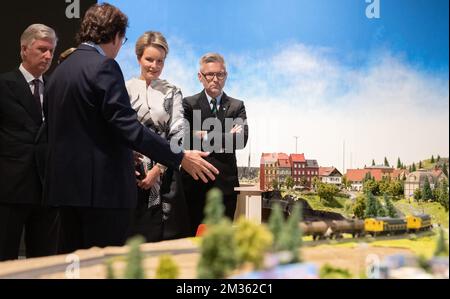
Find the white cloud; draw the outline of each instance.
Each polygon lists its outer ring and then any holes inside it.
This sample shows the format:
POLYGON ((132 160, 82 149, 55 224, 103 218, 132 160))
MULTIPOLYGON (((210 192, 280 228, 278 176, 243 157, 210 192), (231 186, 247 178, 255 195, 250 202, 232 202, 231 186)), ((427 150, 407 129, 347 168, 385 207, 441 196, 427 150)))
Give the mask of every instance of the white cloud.
MULTIPOLYGON (((229 95, 245 100, 251 136, 252 165, 258 165, 261 152, 285 152, 290 153, 295 151, 295 136, 299 136, 299 152, 304 152, 307 158, 317 159, 321 166, 335 165, 342 170, 343 158, 343 140, 346 144, 346 167, 360 167, 371 163, 372 158, 381 163, 386 155, 391 164, 395 164, 399 156, 406 164, 438 154, 449 156, 449 78, 428 73, 415 68, 387 52, 380 52, 377 56, 368 57, 368 66, 353 68, 344 65, 334 57, 332 49, 313 47, 297 44, 275 48, 272 53, 265 51, 242 55, 235 53, 226 56, 230 75, 225 89, 229 95)), ((198 58, 192 46, 180 40, 170 38, 171 51, 162 77, 181 87, 185 95, 191 95, 201 90, 196 75, 198 67, 198 58)), ((118 58, 126 77, 139 70, 129 47, 118 58)), ((250 146, 238 153, 238 164, 247 165, 250 146)))

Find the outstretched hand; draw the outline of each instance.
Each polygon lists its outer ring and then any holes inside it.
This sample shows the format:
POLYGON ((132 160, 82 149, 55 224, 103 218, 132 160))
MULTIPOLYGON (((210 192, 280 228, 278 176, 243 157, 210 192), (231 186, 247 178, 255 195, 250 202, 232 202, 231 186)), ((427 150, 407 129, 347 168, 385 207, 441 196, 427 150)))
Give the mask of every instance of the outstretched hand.
POLYGON ((219 171, 211 164, 202 158, 209 156, 209 153, 193 150, 195 151, 186 151, 180 166, 187 172, 196 180, 201 179, 204 183, 208 183, 208 178, 213 181, 215 180, 215 175, 219 175, 219 171))

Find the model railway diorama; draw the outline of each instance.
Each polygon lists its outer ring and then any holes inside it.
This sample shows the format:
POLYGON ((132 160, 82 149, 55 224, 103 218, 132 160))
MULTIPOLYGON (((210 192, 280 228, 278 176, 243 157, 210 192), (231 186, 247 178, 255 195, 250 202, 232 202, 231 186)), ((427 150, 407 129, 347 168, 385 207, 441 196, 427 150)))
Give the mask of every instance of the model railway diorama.
POLYGON ((303 221, 299 223, 304 236, 312 236, 312 240, 338 239, 342 239, 345 234, 350 235, 354 238, 367 237, 388 236, 421 232, 431 230, 433 226, 430 215, 424 214, 411 215, 397 218, 383 217, 360 219, 347 219, 339 213, 323 211, 318 211, 311 208, 307 201, 288 195, 281 199, 281 193, 273 192, 267 192, 263 198, 263 221, 267 222, 274 204, 279 204, 283 211, 285 217, 289 216, 294 204, 298 203, 302 205, 303 215, 303 221))

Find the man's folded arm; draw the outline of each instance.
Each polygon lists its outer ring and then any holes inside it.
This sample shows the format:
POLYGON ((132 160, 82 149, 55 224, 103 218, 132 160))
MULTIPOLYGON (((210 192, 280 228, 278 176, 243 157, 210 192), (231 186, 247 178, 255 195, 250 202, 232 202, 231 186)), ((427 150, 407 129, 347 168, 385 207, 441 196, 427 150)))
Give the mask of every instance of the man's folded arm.
POLYGON ((224 148, 229 144, 232 139, 233 151, 241 149, 244 149, 247 143, 248 139, 248 128, 246 112, 244 104, 242 102, 238 110, 237 116, 234 119, 236 125, 240 125, 242 128, 241 132, 235 133, 231 133, 227 132, 222 134, 222 145, 224 148))

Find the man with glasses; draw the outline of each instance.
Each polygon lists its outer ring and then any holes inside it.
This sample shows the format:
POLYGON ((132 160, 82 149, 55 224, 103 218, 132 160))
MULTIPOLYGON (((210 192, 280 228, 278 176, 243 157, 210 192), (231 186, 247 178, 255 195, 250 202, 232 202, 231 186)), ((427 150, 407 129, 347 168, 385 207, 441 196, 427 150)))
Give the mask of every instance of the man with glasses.
POLYGON ((232 220, 235 214, 237 194, 234 190, 239 184, 235 150, 245 148, 248 138, 248 130, 246 112, 243 101, 232 98, 223 92, 227 76, 226 65, 223 57, 216 53, 207 53, 200 60, 200 70, 197 77, 205 89, 198 94, 183 99, 184 116, 189 123, 189 140, 185 140, 185 144, 191 149, 202 150, 212 153, 205 159, 221 172, 214 182, 203 183, 192 179, 185 173, 183 182, 192 225, 192 234, 195 234, 199 224, 203 222, 206 195, 209 190, 215 187, 221 190, 223 194, 223 201, 225 208, 225 215, 232 220))

